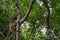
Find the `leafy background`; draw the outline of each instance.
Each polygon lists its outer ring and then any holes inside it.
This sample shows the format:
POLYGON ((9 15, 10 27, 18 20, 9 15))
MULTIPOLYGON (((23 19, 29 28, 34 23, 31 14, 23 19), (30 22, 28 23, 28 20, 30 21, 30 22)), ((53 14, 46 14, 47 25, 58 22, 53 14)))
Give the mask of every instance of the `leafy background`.
MULTIPOLYGON (((37 0, 36 0, 33 6, 33 8, 28 18, 21 26, 20 31, 21 29, 20 38, 22 40, 45 40, 45 34, 44 34, 46 29, 46 9, 44 5, 42 4, 41 0, 37 0), (40 3, 38 2, 40 1, 40 3), (42 29, 43 31, 41 31, 42 29), (44 29, 45 29, 45 30, 44 30, 44 29)), ((6 29, 4 30, 9 29, 9 25, 8 20, 10 20, 10 18, 12 18, 16 13, 16 7, 13 0, 0 0, 0 31, 3 32, 4 31, 3 27, 4 28, 6 29)), ((50 0, 48 1, 50 8, 51 11, 50 16, 50 26, 51 30, 53 30, 56 36, 60 38, 60 0, 50 0)), ((19 2, 21 13, 21 18, 23 18, 26 13, 27 10, 29 5, 30 0, 19 0, 19 2)), ((4 39, 0 34, 0 40, 3 40, 4 39)), ((10 39, 8 40, 14 40, 14 38, 10 39)), ((8 36, 8 35, 7 34, 7 36, 8 36)))

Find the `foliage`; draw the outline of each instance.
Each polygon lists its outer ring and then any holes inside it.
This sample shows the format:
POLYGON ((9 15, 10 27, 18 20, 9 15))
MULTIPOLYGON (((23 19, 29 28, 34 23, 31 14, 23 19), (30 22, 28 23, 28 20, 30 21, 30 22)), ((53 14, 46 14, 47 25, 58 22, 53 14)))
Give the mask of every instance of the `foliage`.
MULTIPOLYGON (((25 24, 23 23, 22 25, 25 25, 23 26, 21 26, 20 31, 21 29, 20 38, 22 40, 45 40, 45 36, 43 32, 41 30, 46 27, 46 9, 44 5, 43 6, 43 3, 41 7, 35 0, 34 6, 33 4, 33 8, 27 20, 26 19, 25 24), (29 24, 28 26, 26 25, 29 24), (29 29, 28 27, 29 25, 29 29)), ((4 30, 1 28, 4 27, 8 29, 9 29, 9 21, 8 23, 9 18, 12 18, 16 13, 16 7, 13 0, 8 1, 10 0, 0 0, 0 31, 4 30)), ((51 30, 53 30, 56 36, 58 36, 60 39, 60 0, 49 0, 50 7, 51 11, 50 18, 50 26, 51 30)), ((26 13, 27 10, 29 5, 30 0, 19 0, 19 2, 21 13, 21 18, 23 18, 26 13)), ((0 40, 3 40, 3 38, 0 34, 0 40)), ((15 40, 13 39, 8 39, 11 40, 15 40)), ((7 36, 8 36, 8 35, 7 34, 7 36)), ((14 36, 13 35, 13 37, 14 37, 14 36)))

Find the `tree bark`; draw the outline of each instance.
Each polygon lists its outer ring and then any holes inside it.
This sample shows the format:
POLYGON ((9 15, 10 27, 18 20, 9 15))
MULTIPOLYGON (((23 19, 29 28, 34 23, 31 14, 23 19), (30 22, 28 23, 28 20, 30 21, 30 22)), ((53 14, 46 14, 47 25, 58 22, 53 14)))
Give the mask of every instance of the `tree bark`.
POLYGON ((20 32, 19 32, 20 27, 22 23, 27 19, 30 13, 32 8, 32 6, 34 2, 34 0, 30 0, 29 8, 28 9, 25 16, 24 16, 25 17, 20 20, 20 9, 18 4, 18 0, 14 0, 16 7, 17 14, 14 16, 17 17, 17 21, 16 22, 17 22, 17 26, 16 26, 16 40, 19 40, 20 39, 20 32), (20 20, 20 21, 19 20, 20 20))
POLYGON ((19 40, 20 38, 20 33, 19 32, 21 24, 20 26, 19 22, 20 24, 19 20, 20 20, 20 10, 18 0, 14 0, 16 7, 16 11, 17 13, 15 14, 19 14, 19 15, 16 16, 17 20, 15 21, 17 22, 16 29, 16 40, 19 40))

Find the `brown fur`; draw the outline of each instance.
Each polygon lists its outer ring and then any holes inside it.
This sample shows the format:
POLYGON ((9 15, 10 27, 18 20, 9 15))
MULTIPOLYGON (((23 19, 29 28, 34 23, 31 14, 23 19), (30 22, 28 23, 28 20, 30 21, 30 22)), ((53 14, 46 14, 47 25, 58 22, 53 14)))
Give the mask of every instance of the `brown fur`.
POLYGON ((10 20, 9 25, 9 30, 14 34, 16 34, 16 27, 17 23, 16 20, 18 19, 14 18, 10 20))

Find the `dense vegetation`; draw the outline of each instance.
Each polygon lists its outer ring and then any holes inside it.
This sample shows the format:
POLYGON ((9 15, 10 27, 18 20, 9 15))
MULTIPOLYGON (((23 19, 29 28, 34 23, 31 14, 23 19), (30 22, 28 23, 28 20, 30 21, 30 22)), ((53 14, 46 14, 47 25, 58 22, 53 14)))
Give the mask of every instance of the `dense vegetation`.
MULTIPOLYGON (((28 18, 27 17, 27 21, 26 19, 22 25, 21 24, 20 31, 20 40, 46 40, 46 31, 47 27, 46 29, 47 25, 46 20, 47 12, 46 8, 42 1, 43 0, 35 0, 35 2, 34 3, 31 11, 28 18)), ((13 16, 14 17, 16 14, 16 6, 13 0, 0 0, 0 34, 2 33, 4 35, 0 35, 0 39, 1 40, 5 40, 5 38, 8 38, 8 40, 15 40, 15 36, 14 35, 9 33, 9 28, 10 30, 9 26, 9 22, 13 16)), ((50 29, 53 33, 52 32, 49 36, 54 35, 57 37, 55 38, 59 38, 55 40, 59 40, 58 39, 60 40, 60 0, 45 0, 47 1, 50 8, 50 29)), ((20 19, 22 19, 26 13, 27 10, 29 6, 30 0, 19 0, 20 14, 21 12, 20 17, 20 19)), ((49 40, 51 40, 50 37, 49 40)))

